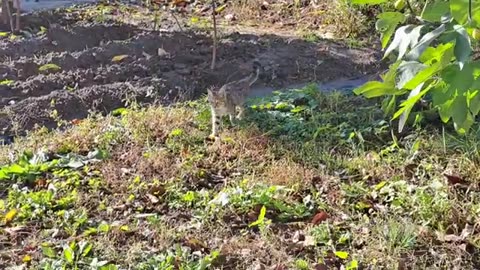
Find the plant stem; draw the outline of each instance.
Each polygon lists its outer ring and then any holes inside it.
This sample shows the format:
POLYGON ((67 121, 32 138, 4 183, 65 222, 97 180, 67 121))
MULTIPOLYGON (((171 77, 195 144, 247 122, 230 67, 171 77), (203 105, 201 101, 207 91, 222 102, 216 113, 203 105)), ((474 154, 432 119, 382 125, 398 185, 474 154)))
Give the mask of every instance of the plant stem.
POLYGON ((469 4, 468 17, 469 23, 473 22, 472 21, 472 0, 469 0, 469 4))
POLYGON ((416 16, 415 11, 414 11, 412 6, 410 2, 410 0, 406 0, 407 6, 410 11, 411 11, 412 15, 416 16))
POLYGON ((14 27, 12 11, 11 12, 10 4, 9 0, 2 0, 6 2, 6 9, 10 25, 11 31, 13 34, 14 32, 14 27))
POLYGON ((18 33, 20 30, 20 18, 21 14, 20 5, 20 0, 13 0, 16 1, 16 18, 15 29, 18 33))
POLYGON ((215 69, 216 61, 217 41, 217 34, 216 15, 216 5, 215 0, 212 0, 212 11, 213 29, 213 46, 212 59, 211 68, 212 70, 215 69))

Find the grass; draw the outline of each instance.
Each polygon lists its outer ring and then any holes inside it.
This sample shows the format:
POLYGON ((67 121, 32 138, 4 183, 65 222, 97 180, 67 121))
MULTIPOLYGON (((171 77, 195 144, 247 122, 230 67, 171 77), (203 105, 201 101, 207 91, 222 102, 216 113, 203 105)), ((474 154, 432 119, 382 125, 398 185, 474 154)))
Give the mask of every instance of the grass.
POLYGON ((376 269, 433 269, 478 269, 479 235, 477 225, 479 220, 478 159, 478 140, 476 134, 460 137, 433 126, 425 126, 402 137, 393 138, 388 124, 374 102, 339 93, 320 94, 312 86, 249 101, 248 117, 237 125, 224 128, 219 142, 208 142, 210 111, 204 99, 168 107, 120 109, 110 116, 92 116, 63 131, 39 130, 11 145, 1 147, 0 192, 0 263, 3 267, 24 265, 28 269, 211 269, 246 269, 252 266, 276 266, 285 269, 339 268, 354 269, 370 266, 376 269))

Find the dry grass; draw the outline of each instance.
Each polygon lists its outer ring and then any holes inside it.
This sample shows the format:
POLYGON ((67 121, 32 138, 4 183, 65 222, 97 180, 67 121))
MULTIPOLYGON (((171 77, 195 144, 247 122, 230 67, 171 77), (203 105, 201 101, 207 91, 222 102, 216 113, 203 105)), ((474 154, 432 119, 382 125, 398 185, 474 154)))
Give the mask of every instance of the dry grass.
POLYGON ((458 267, 473 269, 477 266, 478 234, 476 227, 479 221, 477 163, 458 151, 459 141, 454 149, 439 149, 442 136, 431 129, 428 135, 418 132, 400 140, 398 148, 391 148, 388 130, 375 131, 373 122, 358 122, 361 113, 368 113, 368 105, 345 106, 351 98, 337 95, 313 97, 324 105, 304 123, 294 115, 281 119, 267 111, 251 111, 248 118, 238 126, 224 129, 221 142, 213 143, 205 140, 209 132, 209 112, 204 100, 176 106, 127 111, 120 117, 91 118, 62 132, 39 131, 0 150, 14 153, 17 159, 24 150, 37 151, 45 148, 54 153, 63 152, 83 154, 97 148, 108 153, 102 160, 77 169, 58 168, 35 174, 36 184, 29 184, 28 174, 2 180, 7 191, 1 197, 0 208, 3 213, 15 207, 20 213, 0 230, 0 244, 8 255, 1 258, 3 265, 19 265, 28 254, 32 269, 56 263, 72 266, 62 254, 63 245, 74 241, 91 243, 94 251, 76 261, 89 264, 95 258, 109 261, 118 266, 145 269, 165 263, 173 264, 172 258, 185 267, 194 267, 215 257, 210 268, 237 269, 285 267, 291 269, 350 266, 356 263, 366 266, 394 269, 400 266, 439 269, 458 267), (364 138, 363 146, 341 135, 351 128, 361 130, 364 138), (447 170, 469 180, 456 186, 448 182, 442 174, 447 170), (342 125, 323 128, 320 134, 316 132, 318 127, 337 122, 339 114, 344 118, 342 125), (265 219, 254 226, 248 226, 259 218, 262 206, 266 207, 265 219), (55 251, 49 259, 40 246, 49 244, 55 251), (56 195, 49 200, 47 186, 56 187, 56 195), (379 136, 390 143, 379 145, 379 136), (30 233, 11 233, 19 228, 30 233), (27 243, 32 249, 22 250, 23 243, 27 243), (16 186, 24 187, 24 193, 18 193, 16 186), (46 186, 37 180, 45 178, 46 186), (349 114, 355 108, 357 115, 349 114))

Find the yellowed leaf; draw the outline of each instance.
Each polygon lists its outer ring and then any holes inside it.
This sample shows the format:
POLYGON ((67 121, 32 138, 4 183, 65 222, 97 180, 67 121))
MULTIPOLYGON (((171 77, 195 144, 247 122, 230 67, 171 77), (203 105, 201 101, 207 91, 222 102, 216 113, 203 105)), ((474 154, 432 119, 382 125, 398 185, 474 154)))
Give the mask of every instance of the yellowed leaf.
POLYGON ((13 209, 9 211, 5 216, 5 223, 7 224, 11 223, 17 214, 19 212, 15 209, 13 209))
POLYGON ((127 58, 129 56, 127 55, 116 55, 118 56, 114 56, 112 59, 112 62, 119 62, 127 58))
POLYGON ((31 262, 32 259, 30 255, 26 255, 22 258, 22 262, 27 263, 31 262))
POLYGON ((217 8, 216 8, 215 12, 218 13, 220 13, 228 6, 225 4, 220 6, 217 8))

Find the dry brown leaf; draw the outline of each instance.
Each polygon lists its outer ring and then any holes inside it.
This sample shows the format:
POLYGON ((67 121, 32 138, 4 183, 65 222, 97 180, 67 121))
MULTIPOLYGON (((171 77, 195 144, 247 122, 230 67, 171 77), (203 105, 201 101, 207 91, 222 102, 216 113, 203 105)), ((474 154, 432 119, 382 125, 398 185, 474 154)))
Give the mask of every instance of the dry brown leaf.
POLYGON ((417 164, 409 164, 405 166, 404 169, 405 176, 409 177, 407 178, 411 178, 415 175, 415 171, 418 166, 417 164))
POLYGON ((46 179, 42 178, 38 178, 40 179, 36 179, 35 182, 35 187, 40 188, 46 188, 48 184, 47 183, 46 179))
POLYGON ((83 121, 79 119, 73 119, 72 121, 71 119, 71 124, 76 125, 78 125, 83 121))
POLYGON ((447 179, 449 184, 452 185, 461 184, 465 184, 467 183, 462 177, 454 175, 444 174, 444 175, 447 179))
POLYGON ((325 211, 320 211, 322 212, 319 212, 313 217, 311 222, 316 225, 317 225, 327 220, 329 216, 328 215, 325 211))

